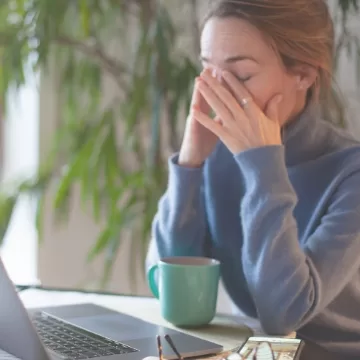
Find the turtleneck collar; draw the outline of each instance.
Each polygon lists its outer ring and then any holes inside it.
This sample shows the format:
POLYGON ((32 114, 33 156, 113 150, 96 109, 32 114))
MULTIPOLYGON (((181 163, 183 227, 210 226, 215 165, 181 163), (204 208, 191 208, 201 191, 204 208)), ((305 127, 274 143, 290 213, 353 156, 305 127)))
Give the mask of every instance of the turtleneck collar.
POLYGON ((285 152, 286 166, 290 167, 298 165, 316 158, 321 148, 321 140, 319 136, 319 128, 321 127, 320 114, 318 106, 310 103, 302 112, 302 113, 283 127, 283 144, 285 148, 285 152))

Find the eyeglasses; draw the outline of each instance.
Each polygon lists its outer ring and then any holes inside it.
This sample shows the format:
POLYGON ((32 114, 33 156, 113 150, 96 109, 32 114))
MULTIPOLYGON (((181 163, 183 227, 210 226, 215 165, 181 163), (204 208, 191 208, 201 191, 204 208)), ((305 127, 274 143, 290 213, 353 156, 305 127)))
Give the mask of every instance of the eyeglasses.
POLYGON ((249 347, 245 348, 241 347, 236 351, 231 353, 227 356, 222 359, 225 360, 276 360, 278 359, 277 355, 269 342, 264 341, 260 343, 254 347, 249 347))
MULTIPOLYGON (((219 357, 219 359, 224 360, 277 360, 278 358, 270 343, 265 341, 260 343, 256 346, 251 348, 251 347, 246 348, 240 347, 235 351, 235 350, 231 352, 227 355, 223 357, 219 357)), ((164 337, 167 342, 174 352, 179 360, 184 360, 184 359, 179 352, 176 347, 170 336, 167 333, 164 337)), ((159 360, 164 360, 160 334, 157 337, 157 344, 159 360)))
MULTIPOLYGON (((166 334, 164 337, 167 342, 177 356, 179 360, 183 360, 184 359, 179 352, 176 347, 170 336, 171 335, 166 334)), ((158 350, 159 360, 164 360, 163 355, 161 340, 161 339, 160 335, 157 335, 157 346, 158 350)))

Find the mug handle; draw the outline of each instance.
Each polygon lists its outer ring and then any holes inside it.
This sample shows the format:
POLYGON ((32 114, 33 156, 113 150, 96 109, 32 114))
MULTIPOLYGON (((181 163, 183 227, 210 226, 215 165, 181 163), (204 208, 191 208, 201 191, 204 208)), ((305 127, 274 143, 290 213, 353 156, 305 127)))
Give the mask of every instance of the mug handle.
POLYGON ((148 272, 148 276, 147 274, 149 286, 151 291, 156 298, 159 299, 159 291, 158 286, 156 283, 155 277, 155 273, 158 269, 158 265, 156 264, 152 266, 151 266, 148 272))

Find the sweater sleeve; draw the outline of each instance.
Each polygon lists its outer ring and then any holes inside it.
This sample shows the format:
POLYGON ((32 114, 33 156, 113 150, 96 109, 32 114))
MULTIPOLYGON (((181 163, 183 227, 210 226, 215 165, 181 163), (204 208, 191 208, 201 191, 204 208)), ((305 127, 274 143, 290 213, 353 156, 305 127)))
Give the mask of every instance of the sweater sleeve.
POLYGON ((207 235, 207 225, 205 213, 203 187, 203 168, 188 168, 177 165, 178 155, 176 154, 169 159, 169 178, 167 190, 160 200, 157 212, 152 225, 152 237, 147 258, 147 266, 161 258, 171 256, 205 256, 205 243, 207 235))
POLYGON ((280 145, 249 150, 235 156, 245 182, 245 194, 242 200, 240 214, 243 224, 244 239, 242 255, 242 261, 246 280, 254 301, 260 322, 267 333, 277 335, 285 335, 302 327, 327 306, 341 291, 360 267, 360 171, 353 172, 339 185, 332 197, 326 213, 321 219, 317 228, 303 245, 299 244, 297 224, 292 213, 298 199, 290 182, 285 164, 284 148, 280 145))

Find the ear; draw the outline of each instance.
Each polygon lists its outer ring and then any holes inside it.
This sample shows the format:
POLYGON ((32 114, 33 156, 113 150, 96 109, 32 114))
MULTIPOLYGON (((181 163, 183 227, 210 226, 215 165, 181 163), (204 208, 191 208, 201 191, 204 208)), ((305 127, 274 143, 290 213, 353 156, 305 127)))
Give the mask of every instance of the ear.
POLYGON ((306 91, 313 86, 318 76, 318 70, 314 67, 307 65, 301 64, 303 65, 298 65, 294 67, 293 72, 295 74, 297 82, 297 90, 300 91, 306 91))

